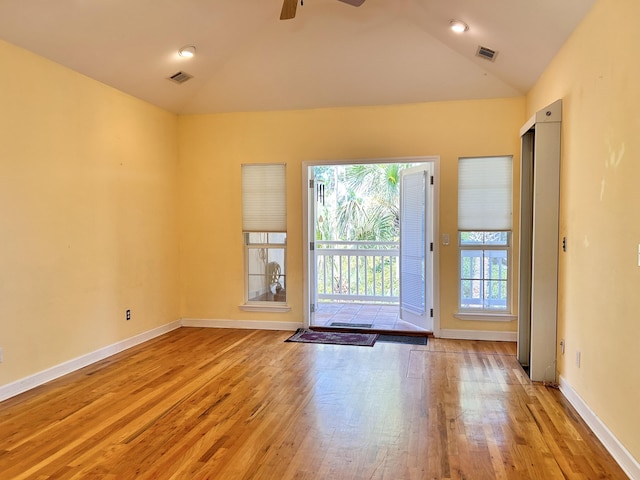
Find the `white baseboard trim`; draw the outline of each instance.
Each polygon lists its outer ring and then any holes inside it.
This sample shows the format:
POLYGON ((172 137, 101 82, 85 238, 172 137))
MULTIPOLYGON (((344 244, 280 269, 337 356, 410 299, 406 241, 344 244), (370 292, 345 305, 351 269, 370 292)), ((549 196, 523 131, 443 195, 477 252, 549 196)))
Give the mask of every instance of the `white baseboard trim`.
POLYGON ((447 329, 440 329, 438 338, 465 340, 501 341, 513 342, 517 342, 517 332, 511 331, 483 331, 469 330, 447 329))
POLYGON ((121 341, 47 369, 37 373, 0 387, 0 402, 22 393, 60 377, 85 367, 120 352, 181 327, 181 322, 178 320, 170 323, 121 341))
POLYGON ((303 327, 303 323, 259 321, 246 321, 199 319, 181 319, 102 348, 8 384, 0 386, 0 402, 25 392, 38 386, 102 360, 108 357, 181 327, 233 328, 242 329, 252 329, 293 331, 303 327))
POLYGON ((559 383, 560 391, 576 410, 578 413, 628 476, 633 480, 640 480, 640 464, 620 442, 589 406, 571 386, 563 376, 559 376, 559 383))
POLYGON ((303 328, 303 324, 294 322, 259 321, 257 320, 233 320, 211 319, 205 319, 183 318, 181 321, 182 326, 187 327, 216 328, 246 329, 261 330, 272 330, 295 331, 299 328, 303 328))

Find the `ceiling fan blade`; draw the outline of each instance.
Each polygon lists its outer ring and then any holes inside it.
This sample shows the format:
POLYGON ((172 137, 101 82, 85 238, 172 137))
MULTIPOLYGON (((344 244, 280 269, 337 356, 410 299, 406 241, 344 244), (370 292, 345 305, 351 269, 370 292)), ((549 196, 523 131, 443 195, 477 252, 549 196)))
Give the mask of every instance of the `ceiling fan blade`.
POLYGON ((280 18, 281 20, 292 19, 295 17, 298 0, 284 0, 280 18))
POLYGON ((364 2, 366 0, 338 0, 341 1, 350 5, 357 7, 361 6, 364 2))

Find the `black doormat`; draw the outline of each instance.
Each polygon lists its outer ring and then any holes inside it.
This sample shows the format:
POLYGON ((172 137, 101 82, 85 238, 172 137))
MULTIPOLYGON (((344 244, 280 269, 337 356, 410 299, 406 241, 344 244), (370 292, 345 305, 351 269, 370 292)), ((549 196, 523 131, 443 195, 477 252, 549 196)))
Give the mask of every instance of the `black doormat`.
POLYGON ((332 322, 329 326, 336 327, 340 327, 361 328, 372 328, 374 324, 366 323, 360 323, 338 322, 332 322))
POLYGON ((417 345, 427 345, 427 337, 425 336, 394 335, 384 334, 380 334, 377 341, 380 342, 399 343, 417 345))

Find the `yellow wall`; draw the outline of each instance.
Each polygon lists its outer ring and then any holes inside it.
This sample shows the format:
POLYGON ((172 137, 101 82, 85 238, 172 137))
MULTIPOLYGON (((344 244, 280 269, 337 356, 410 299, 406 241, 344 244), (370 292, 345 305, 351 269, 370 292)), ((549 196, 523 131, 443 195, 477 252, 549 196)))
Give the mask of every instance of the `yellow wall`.
POLYGON ((636 459, 640 459, 640 366, 640 267, 638 263, 640 236, 640 112, 640 66, 637 49, 640 45, 640 32, 636 24, 640 14, 640 3, 636 0, 599 0, 527 97, 527 110, 530 114, 559 98, 563 99, 563 138, 561 176, 561 236, 567 236, 568 252, 560 254, 559 314, 558 338, 567 340, 565 355, 559 354, 558 367, 560 373, 636 459), (581 352, 581 367, 577 367, 575 359, 577 350, 581 352))
MULTIPOLYGON (((183 317, 241 320, 303 321, 302 289, 301 162, 311 160, 379 158, 430 155, 441 155, 441 231, 455 238, 457 211, 457 160, 459 156, 510 154, 518 161, 519 149, 517 132, 524 119, 524 98, 381 107, 177 117, 11 45, 0 41, 0 67, 13 74, 0 77, 0 230, 4 239, 0 255, 0 346, 4 351, 4 361, 0 366, 0 385, 4 385, 183 317), (244 288, 240 208, 240 164, 244 162, 287 162, 288 182, 289 247, 288 260, 288 299, 293 309, 287 314, 261 314, 240 311, 244 288), (125 321, 124 310, 132 309, 133 320, 125 321)), ((442 328, 515 330, 515 323, 463 322, 452 317, 456 307, 457 252, 454 244, 443 248, 440 274, 442 328)))
MULTIPOLYGON (((16 47, 0 41, 0 70, 11 73, 0 76, 0 286, 0 344, 5 354, 0 369, 1 386, 183 317, 235 320, 251 319, 302 322, 302 161, 439 155, 441 159, 440 232, 455 238, 457 218, 457 160, 459 156, 513 155, 518 179, 519 127, 534 112, 557 99, 563 98, 563 150, 561 190, 561 236, 567 236, 568 250, 560 255, 559 339, 566 339, 566 353, 558 357, 558 371, 637 460, 640 456, 640 370, 640 350, 636 345, 640 336, 640 269, 638 262, 640 191, 634 182, 640 177, 640 65, 637 60, 640 32, 634 24, 640 12, 638 0, 599 0, 526 98, 436 103, 398 106, 176 117, 16 47), (289 232, 288 287, 289 313, 271 314, 240 311, 244 289, 240 204, 240 164, 247 162, 283 162, 287 163, 289 232), (127 323, 123 312, 131 308, 134 318, 127 323), (581 351, 581 367, 574 362, 577 351, 581 351)), ((441 327, 447 329, 515 330, 515 323, 465 322, 454 318, 457 296, 457 251, 454 243, 440 250, 441 327)))
POLYGON ((0 386, 173 321, 179 317, 176 220, 177 216, 177 117, 6 43, 0 42, 0 157, 0 345, 4 350, 4 361, 0 366, 0 386), (125 309, 132 309, 132 321, 125 321, 125 309))
MULTIPOLYGON (((566 339, 566 353, 558 357, 558 371, 636 459, 640 459, 640 391, 639 350, 640 272, 638 261, 640 194, 635 180, 640 177, 640 64, 637 60, 640 32, 634 22, 640 15, 638 0, 599 0, 526 98, 490 100, 379 107, 176 117, 0 40, 0 134, 0 346, 5 351, 0 370, 0 386, 183 317, 235 320, 251 319, 302 322, 302 161, 439 155, 441 159, 440 232, 455 238, 457 215, 457 160, 459 156, 513 155, 516 168, 519 161, 519 126, 534 112, 557 99, 563 98, 563 150, 561 192, 561 236, 567 236, 568 250, 560 256, 559 339, 566 339), (244 287, 240 208, 240 164, 247 162, 287 162, 289 228, 288 299, 293 309, 287 314, 259 314, 240 311, 244 287), (134 318, 127 323, 123 312, 131 308, 134 318), (581 351, 581 367, 574 362, 577 351, 581 351)), ((515 323, 465 322, 454 318, 457 297, 457 251, 454 244, 440 249, 441 328, 452 329, 515 330, 515 323)))
MULTIPOLYGON (((457 228, 457 161, 459 156, 514 155, 514 178, 519 176, 519 128, 525 122, 524 98, 476 101, 448 102, 400 106, 326 109, 301 111, 183 116, 179 118, 181 224, 181 259, 182 277, 181 308, 184 317, 229 320, 264 320, 298 322, 303 321, 302 210, 302 161, 382 158, 412 156, 440 155, 441 164, 440 233, 449 233, 455 240, 457 228), (288 258, 287 299, 293 310, 287 314, 244 312, 237 307, 243 302, 243 257, 241 228, 241 163, 287 163, 288 258)), ((441 328, 456 329, 515 330, 516 323, 464 321, 453 318, 457 303, 457 250, 455 241, 440 250, 441 328)))

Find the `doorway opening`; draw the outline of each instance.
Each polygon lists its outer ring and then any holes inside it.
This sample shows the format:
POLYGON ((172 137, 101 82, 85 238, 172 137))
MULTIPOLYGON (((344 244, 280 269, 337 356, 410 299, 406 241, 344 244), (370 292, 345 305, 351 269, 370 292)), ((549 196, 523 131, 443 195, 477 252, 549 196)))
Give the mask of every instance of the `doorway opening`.
POLYGON ((308 307, 305 318, 305 325, 318 329, 361 329, 425 334, 434 331, 437 315, 434 274, 438 251, 434 248, 435 222, 436 156, 371 161, 308 163, 303 166, 304 183, 309 188, 304 208, 306 228, 305 245, 305 301, 308 307))

